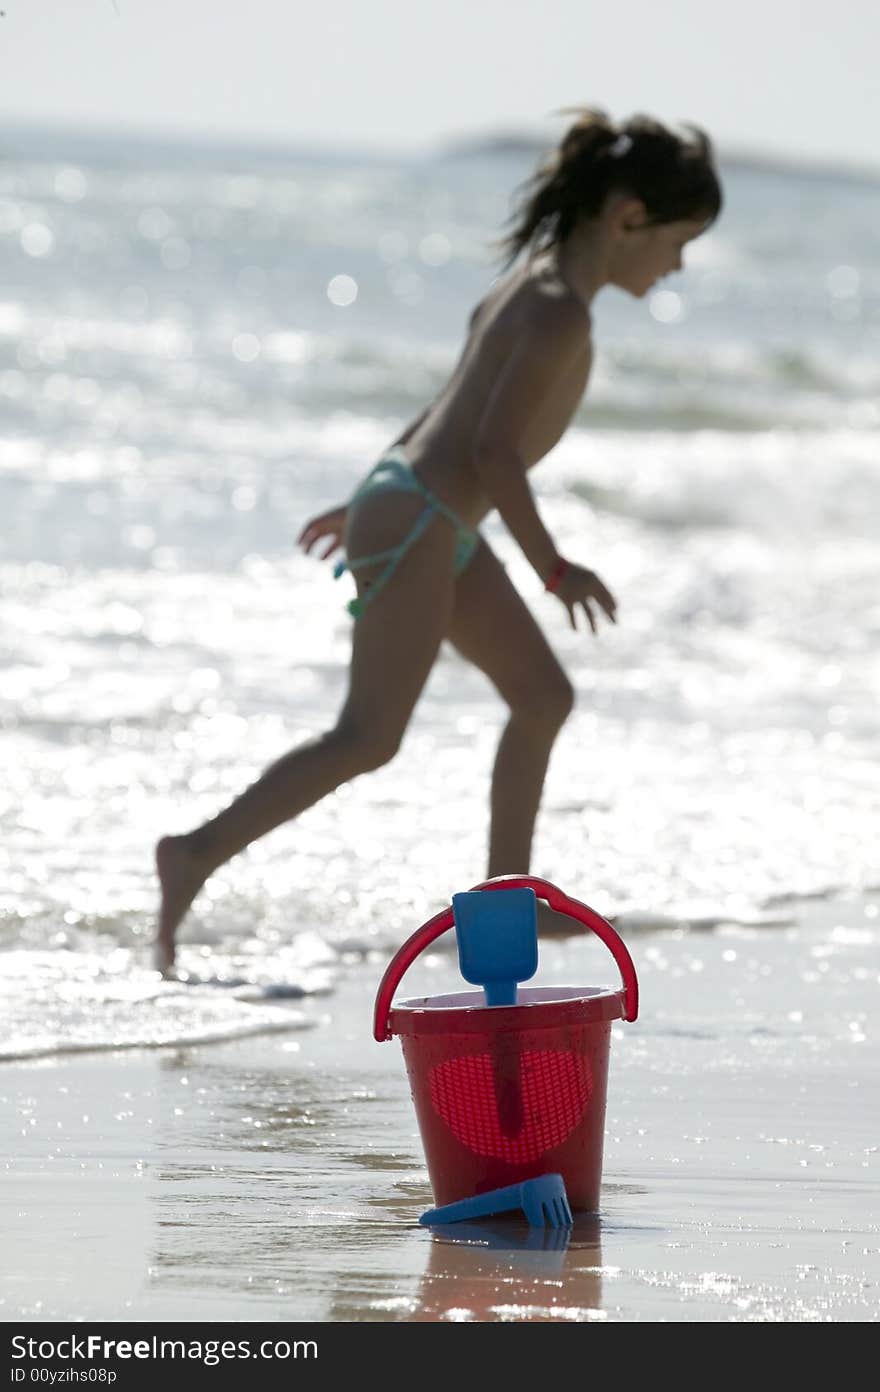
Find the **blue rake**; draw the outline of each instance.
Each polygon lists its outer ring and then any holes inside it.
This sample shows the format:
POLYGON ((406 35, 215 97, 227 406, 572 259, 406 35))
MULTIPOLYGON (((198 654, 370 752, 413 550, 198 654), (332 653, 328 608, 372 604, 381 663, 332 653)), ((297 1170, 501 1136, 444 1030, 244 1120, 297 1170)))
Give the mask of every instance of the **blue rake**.
POLYGON ((551 1173, 490 1191, 427 1211, 419 1217, 420 1225, 430 1226, 489 1216, 522 1208, 530 1226, 572 1227, 573 1219, 561 1173, 551 1173))

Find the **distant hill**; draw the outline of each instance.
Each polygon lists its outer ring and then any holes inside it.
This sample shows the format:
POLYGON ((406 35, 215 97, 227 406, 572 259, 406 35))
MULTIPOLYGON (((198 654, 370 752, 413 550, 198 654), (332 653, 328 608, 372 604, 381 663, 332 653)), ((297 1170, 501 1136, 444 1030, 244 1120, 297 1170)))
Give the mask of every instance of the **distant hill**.
MULTIPOLYGON (((825 160, 802 159, 775 154, 717 147, 718 161, 727 170, 779 176, 834 179, 850 183, 880 185, 880 169, 825 160)), ((473 159, 507 156, 538 161, 552 146, 552 139, 521 131, 501 131, 458 137, 443 144, 439 151, 442 157, 473 159)))

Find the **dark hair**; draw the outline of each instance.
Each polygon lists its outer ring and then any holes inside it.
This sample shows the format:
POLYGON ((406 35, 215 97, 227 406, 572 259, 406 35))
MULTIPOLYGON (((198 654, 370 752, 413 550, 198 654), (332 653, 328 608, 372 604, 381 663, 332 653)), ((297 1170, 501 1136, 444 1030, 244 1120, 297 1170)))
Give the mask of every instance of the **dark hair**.
POLYGON ((722 194, 709 137, 696 126, 687 125, 684 138, 648 116, 636 115, 617 127, 602 110, 578 107, 576 121, 534 175, 521 186, 519 204, 512 217, 515 226, 498 244, 509 266, 523 249, 544 250, 565 240, 581 217, 596 216, 610 191, 620 190, 643 200, 651 223, 664 223, 686 219, 713 221, 721 211, 722 194))

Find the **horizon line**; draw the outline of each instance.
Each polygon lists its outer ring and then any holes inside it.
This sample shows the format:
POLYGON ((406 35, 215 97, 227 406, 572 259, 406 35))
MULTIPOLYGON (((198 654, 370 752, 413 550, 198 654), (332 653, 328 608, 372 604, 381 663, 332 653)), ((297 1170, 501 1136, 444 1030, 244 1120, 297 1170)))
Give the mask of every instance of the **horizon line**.
MULTIPOLYGON (((320 137, 298 139, 259 131, 248 135, 219 128, 207 130, 193 127, 111 123, 85 119, 71 122, 62 118, 37 119, 0 113, 5 133, 0 136, 0 159, 10 154, 4 137, 15 131, 23 134, 105 140, 114 146, 133 138, 143 145, 152 143, 165 147, 179 144, 183 147, 280 156, 285 153, 357 156, 405 159, 457 155, 464 157, 486 154, 546 152, 554 142, 543 137, 536 128, 510 125, 452 131, 428 138, 420 144, 400 145, 377 140, 366 145, 350 145, 320 137)), ((788 172, 880 183, 880 166, 819 155, 797 154, 769 146, 760 148, 744 143, 712 141, 719 163, 769 172, 788 172)))

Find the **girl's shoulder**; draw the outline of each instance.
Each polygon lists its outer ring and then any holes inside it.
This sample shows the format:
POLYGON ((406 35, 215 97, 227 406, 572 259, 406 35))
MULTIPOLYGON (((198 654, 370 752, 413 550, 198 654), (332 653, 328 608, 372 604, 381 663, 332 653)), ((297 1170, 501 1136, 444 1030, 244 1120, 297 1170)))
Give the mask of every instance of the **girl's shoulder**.
POLYGON ((524 279, 516 321, 516 335, 519 342, 528 341, 539 351, 557 358, 568 357, 574 352, 589 351, 592 327, 589 309, 554 267, 535 267, 533 274, 524 279))
POLYGON ((519 339, 524 333, 547 339, 589 337, 591 326, 590 310, 553 266, 534 262, 513 270, 498 279, 472 313, 470 327, 483 329, 493 335, 511 335, 519 339))

